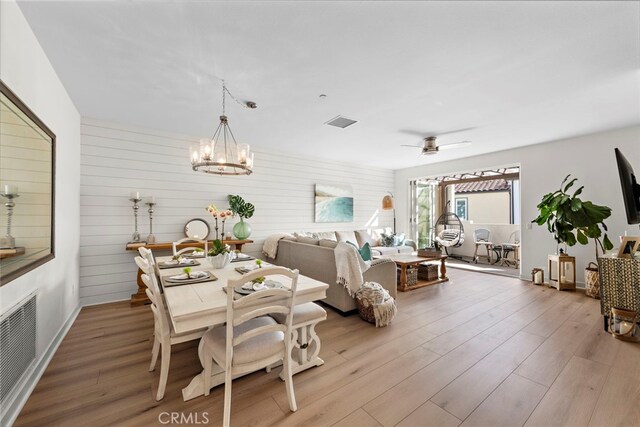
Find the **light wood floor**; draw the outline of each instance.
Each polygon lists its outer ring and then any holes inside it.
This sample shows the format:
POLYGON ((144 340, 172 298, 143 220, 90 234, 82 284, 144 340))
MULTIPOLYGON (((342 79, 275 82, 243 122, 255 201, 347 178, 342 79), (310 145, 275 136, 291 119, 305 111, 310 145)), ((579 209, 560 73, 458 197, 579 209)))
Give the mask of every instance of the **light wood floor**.
MULTIPOLYGON (((499 426, 617 426, 640 426, 640 345, 621 342, 603 333, 598 301, 585 297, 582 293, 561 292, 505 277, 450 270, 451 282, 398 294, 399 313, 391 326, 379 330, 354 316, 343 318, 330 310, 328 320, 318 327, 323 344, 322 355, 327 364, 294 376, 298 412, 289 413, 284 384, 273 373, 258 372, 233 382, 232 425, 382 426, 499 426)), ((16 426, 146 426, 166 424, 171 412, 180 412, 195 424, 220 425, 222 415, 223 387, 216 387, 209 396, 183 403, 180 391, 200 369, 194 342, 174 347, 166 396, 161 402, 154 401, 159 372, 147 373, 151 347, 152 317, 148 307, 131 308, 126 302, 84 308, 18 418, 16 426)))

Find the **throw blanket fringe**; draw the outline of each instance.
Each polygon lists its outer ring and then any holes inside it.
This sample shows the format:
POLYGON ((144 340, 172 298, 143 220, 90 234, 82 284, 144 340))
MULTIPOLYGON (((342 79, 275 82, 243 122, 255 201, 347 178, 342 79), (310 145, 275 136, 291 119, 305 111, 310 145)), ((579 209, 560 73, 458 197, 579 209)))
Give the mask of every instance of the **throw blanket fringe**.
POLYGON ((373 282, 365 282, 356 293, 356 297, 362 302, 365 307, 372 305, 374 313, 376 327, 383 327, 389 325, 397 312, 397 308, 396 303, 393 297, 391 297, 387 290, 383 288, 380 284, 373 282))
POLYGON ((278 245, 278 241, 286 237, 290 237, 293 238, 294 236, 288 233, 276 233, 267 237, 263 245, 262 251, 266 256, 270 258, 275 259, 277 255, 278 245))
POLYGON ((336 261, 337 279, 337 283, 345 287, 349 295, 353 297, 356 291, 360 288, 364 281, 363 277, 363 273, 369 268, 369 264, 366 263, 359 254, 354 246, 343 242, 339 242, 334 251, 334 256, 336 261))

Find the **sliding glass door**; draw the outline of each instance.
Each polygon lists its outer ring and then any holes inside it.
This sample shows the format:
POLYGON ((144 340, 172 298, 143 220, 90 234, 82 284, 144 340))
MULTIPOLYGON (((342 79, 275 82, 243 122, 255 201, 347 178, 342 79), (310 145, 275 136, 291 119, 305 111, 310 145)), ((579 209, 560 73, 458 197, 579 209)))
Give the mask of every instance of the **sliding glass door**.
POLYGON ((411 216, 410 220, 412 237, 417 243, 419 248, 431 247, 434 239, 433 232, 436 219, 437 205, 436 191, 438 187, 437 183, 432 181, 415 180, 410 182, 411 206, 411 216))

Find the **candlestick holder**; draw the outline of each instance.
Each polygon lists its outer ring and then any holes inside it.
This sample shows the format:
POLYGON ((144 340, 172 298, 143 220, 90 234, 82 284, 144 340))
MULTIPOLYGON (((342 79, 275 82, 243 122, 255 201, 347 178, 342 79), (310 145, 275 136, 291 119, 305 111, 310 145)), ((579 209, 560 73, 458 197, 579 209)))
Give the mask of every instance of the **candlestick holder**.
POLYGON ((140 242, 140 235, 138 231, 138 213, 139 207, 138 203, 143 199, 139 198, 130 198, 129 200, 133 203, 134 219, 134 233, 132 234, 132 238, 131 242, 140 242))
POLYGON ((8 200, 4 204, 7 210, 7 223, 6 236, 0 238, 0 249, 11 249, 15 248, 15 239, 11 235, 11 229, 13 210, 16 203, 12 200, 19 197, 19 194, 4 193, 0 193, 0 197, 1 196, 8 200))
POLYGON ((147 237, 147 243, 151 244, 156 242, 156 238, 153 234, 153 215, 154 211, 153 207, 157 204, 153 202, 148 202, 144 203, 148 206, 149 219, 150 225, 149 234, 147 237))

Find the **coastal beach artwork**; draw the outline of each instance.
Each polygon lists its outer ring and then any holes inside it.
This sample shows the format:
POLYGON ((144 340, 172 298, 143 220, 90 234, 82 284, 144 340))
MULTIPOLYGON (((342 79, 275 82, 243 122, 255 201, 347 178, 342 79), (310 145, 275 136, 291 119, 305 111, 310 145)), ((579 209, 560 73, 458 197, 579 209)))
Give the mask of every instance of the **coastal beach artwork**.
POLYGON ((328 222, 353 222, 353 191, 350 185, 315 184, 315 222, 325 223, 328 222))

